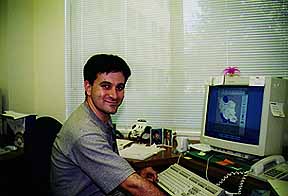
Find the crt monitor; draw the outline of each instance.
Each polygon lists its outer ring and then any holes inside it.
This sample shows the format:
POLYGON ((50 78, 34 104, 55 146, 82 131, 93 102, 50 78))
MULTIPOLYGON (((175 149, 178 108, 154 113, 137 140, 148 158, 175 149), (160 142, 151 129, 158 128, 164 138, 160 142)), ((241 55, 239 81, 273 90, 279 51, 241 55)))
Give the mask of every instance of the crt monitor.
POLYGON ((283 79, 267 77, 262 77, 263 82, 253 84, 248 76, 247 78, 236 79, 233 81, 225 80, 219 84, 211 84, 207 86, 207 92, 202 129, 200 139, 201 143, 209 144, 213 148, 222 152, 233 153, 244 155, 251 155, 262 156, 276 154, 281 154, 282 148, 282 137, 284 126, 284 120, 288 120, 283 116, 276 116, 280 113, 273 114, 271 110, 271 104, 276 104, 282 110, 286 101, 286 96, 287 80, 283 79))

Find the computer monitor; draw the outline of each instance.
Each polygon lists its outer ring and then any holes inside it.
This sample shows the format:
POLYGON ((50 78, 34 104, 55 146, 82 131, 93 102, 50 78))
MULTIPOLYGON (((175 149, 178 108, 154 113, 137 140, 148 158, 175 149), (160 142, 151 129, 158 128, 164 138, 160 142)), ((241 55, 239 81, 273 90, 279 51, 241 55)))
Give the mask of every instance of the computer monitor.
POLYGON ((222 152, 237 155, 245 158, 250 155, 261 156, 276 154, 281 154, 282 150, 282 139, 284 127, 284 123, 288 116, 283 116, 287 102, 286 93, 288 86, 287 80, 278 78, 264 77, 237 77, 233 78, 223 77, 223 79, 211 80, 211 84, 207 85, 207 90, 203 124, 200 137, 200 142, 208 144, 215 150, 219 150, 222 152))

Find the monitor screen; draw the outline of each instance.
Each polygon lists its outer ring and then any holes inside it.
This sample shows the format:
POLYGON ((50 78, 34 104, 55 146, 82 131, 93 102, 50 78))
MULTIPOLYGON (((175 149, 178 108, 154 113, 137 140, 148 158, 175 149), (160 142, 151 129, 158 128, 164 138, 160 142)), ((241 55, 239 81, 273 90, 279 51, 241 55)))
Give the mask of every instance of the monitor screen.
POLYGON ((262 104, 264 88, 256 86, 249 87, 245 86, 209 86, 208 104, 206 118, 205 131, 205 135, 208 136, 231 141, 239 142, 241 143, 258 145, 259 141, 261 118, 262 108, 262 104))

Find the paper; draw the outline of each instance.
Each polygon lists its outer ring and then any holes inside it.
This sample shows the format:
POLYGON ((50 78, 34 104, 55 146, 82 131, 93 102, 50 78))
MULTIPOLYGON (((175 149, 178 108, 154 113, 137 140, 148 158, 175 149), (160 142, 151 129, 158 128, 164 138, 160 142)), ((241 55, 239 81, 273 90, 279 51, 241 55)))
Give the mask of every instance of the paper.
POLYGON ((212 85, 223 85, 224 83, 224 76, 218 76, 216 77, 211 77, 211 78, 210 81, 211 79, 210 85, 212 82, 212 85))
POLYGON ((265 84, 265 77, 263 76, 250 76, 249 79, 249 86, 264 86, 265 84))
POLYGON ((3 113, 2 116, 9 117, 14 119, 18 119, 26 117, 30 115, 36 115, 34 114, 28 114, 20 113, 12 111, 5 111, 4 115, 3 113))
POLYGON ((275 179, 271 180, 273 179, 268 179, 268 181, 272 187, 279 196, 287 196, 288 190, 288 181, 286 181, 275 179))
POLYGON ((32 116, 30 115, 35 115, 36 117, 36 114, 28 114, 20 113, 13 111, 5 111, 5 113, 1 114, 2 116, 6 118, 6 121, 13 132, 15 134, 19 133, 18 132, 22 134, 24 133, 26 127, 25 124, 25 117, 32 116))
POLYGON ((282 103, 274 102, 270 102, 270 108, 273 116, 277 117, 281 117, 284 118, 285 116, 284 110, 283 107, 284 109, 284 104, 282 103))
POLYGON ((124 158, 127 158, 140 160, 144 160, 163 150, 165 150, 165 148, 160 148, 155 145, 147 146, 144 144, 132 144, 131 146, 123 149, 119 151, 120 156, 124 158))
POLYGON ((133 141, 125 139, 115 139, 117 140, 117 144, 118 150, 121 150, 128 146, 129 144, 133 143, 133 141))

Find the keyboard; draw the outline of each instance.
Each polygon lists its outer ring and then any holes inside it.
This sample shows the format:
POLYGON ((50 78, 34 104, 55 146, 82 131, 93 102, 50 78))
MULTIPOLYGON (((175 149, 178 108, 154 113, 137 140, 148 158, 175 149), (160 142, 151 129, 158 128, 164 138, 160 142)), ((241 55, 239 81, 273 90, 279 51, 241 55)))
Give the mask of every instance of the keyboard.
POLYGON ((202 196, 218 196, 225 195, 225 193, 223 189, 195 174, 187 169, 183 167, 178 164, 173 164, 167 169, 163 171, 158 174, 158 185, 165 191, 170 195, 175 196, 187 196, 191 195, 202 196))

